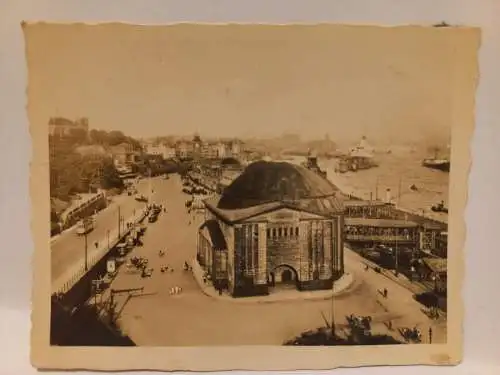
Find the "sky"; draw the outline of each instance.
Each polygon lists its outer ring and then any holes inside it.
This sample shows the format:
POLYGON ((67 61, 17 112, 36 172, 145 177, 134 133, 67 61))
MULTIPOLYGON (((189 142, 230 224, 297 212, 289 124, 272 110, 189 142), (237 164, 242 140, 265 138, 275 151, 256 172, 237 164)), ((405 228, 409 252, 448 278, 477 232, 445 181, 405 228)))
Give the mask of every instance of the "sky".
POLYGON ((35 24, 25 27, 29 88, 30 120, 38 126, 47 126, 49 117, 60 116, 69 118, 88 117, 91 128, 122 131, 128 135, 139 137, 198 134, 208 137, 273 137, 285 132, 300 134, 304 139, 328 136, 333 140, 357 139, 364 135, 370 140, 388 140, 399 142, 448 136, 451 124, 453 86, 457 64, 454 58, 454 42, 445 29, 312 26, 248 26, 181 25, 162 27, 131 26, 115 24, 101 25, 61 25, 35 24))

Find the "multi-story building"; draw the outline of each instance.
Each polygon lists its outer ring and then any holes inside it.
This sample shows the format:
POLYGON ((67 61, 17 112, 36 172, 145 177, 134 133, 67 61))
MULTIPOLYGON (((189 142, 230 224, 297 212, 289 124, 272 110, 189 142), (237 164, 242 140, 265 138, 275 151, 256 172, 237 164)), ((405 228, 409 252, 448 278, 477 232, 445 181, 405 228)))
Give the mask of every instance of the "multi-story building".
POLYGON ((236 139, 236 140, 231 141, 229 145, 231 156, 236 157, 240 156, 241 151, 242 147, 242 143, 240 140, 236 139))
POLYGON ((190 142, 181 140, 176 143, 175 148, 176 156, 180 159, 188 159, 193 157, 193 144, 190 142))
POLYGON ((125 166, 136 163, 140 162, 141 158, 141 153, 137 150, 129 143, 124 142, 118 145, 110 147, 110 151, 114 161, 114 163, 117 167, 121 166, 125 166))
POLYGON ((227 153, 227 147, 225 143, 221 142, 216 142, 218 143, 214 144, 215 153, 215 157, 219 159, 223 159, 226 157, 227 153))
POLYGON ((149 145, 145 145, 145 153, 149 155, 161 156, 164 160, 171 159, 176 157, 176 149, 167 144, 147 144, 149 145))

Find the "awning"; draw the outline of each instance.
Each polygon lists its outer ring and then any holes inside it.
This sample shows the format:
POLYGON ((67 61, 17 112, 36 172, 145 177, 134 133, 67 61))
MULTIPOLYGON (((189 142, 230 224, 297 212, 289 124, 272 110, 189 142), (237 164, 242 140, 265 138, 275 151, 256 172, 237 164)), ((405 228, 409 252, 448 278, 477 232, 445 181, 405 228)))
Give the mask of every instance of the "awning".
POLYGON ((227 244, 221 229, 217 220, 212 219, 205 222, 201 225, 200 230, 204 236, 204 237, 208 239, 215 250, 227 250, 227 244))

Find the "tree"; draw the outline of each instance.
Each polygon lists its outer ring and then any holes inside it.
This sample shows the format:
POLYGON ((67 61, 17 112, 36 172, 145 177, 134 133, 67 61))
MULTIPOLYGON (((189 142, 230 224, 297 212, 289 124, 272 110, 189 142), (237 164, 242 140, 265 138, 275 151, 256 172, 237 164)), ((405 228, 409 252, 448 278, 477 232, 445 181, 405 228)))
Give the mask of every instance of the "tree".
POLYGON ((111 146, 117 145, 119 144, 127 141, 127 137, 120 131, 112 131, 107 134, 107 143, 111 146))

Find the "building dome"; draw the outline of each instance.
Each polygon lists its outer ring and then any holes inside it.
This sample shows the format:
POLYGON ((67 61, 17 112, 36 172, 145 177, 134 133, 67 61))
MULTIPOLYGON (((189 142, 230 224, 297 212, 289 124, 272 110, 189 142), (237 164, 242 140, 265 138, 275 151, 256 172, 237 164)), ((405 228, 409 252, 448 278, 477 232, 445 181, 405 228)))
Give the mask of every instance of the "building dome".
POLYGON ((337 187, 314 172, 304 167, 284 162, 273 162, 259 161, 249 165, 241 175, 237 178, 226 188, 217 205, 219 209, 227 210, 242 209, 273 202, 282 202, 310 211, 321 213, 329 213, 343 211, 342 204, 339 199, 341 194, 337 187))

